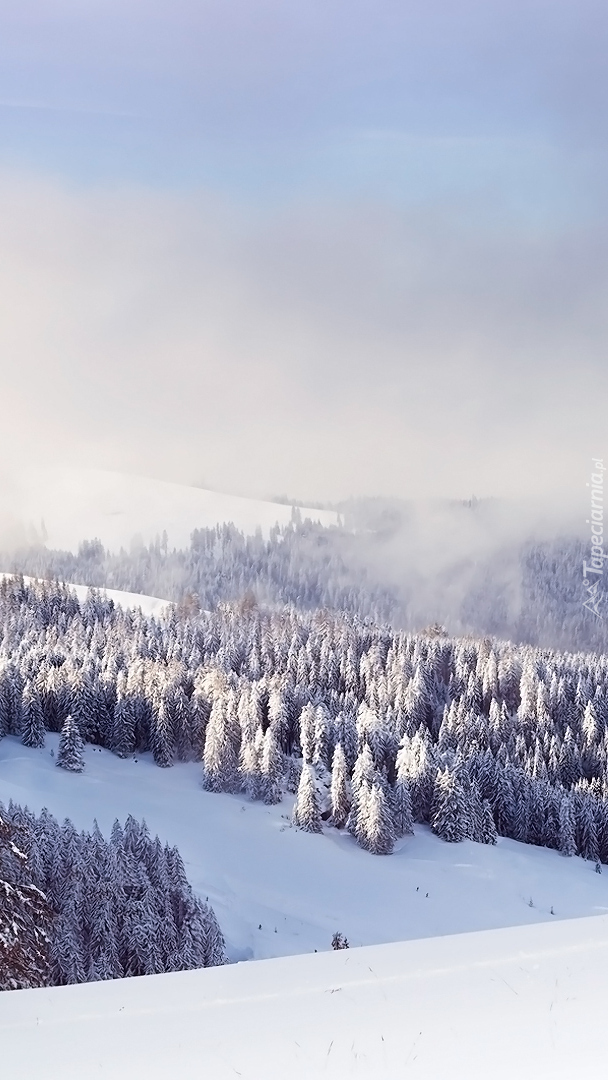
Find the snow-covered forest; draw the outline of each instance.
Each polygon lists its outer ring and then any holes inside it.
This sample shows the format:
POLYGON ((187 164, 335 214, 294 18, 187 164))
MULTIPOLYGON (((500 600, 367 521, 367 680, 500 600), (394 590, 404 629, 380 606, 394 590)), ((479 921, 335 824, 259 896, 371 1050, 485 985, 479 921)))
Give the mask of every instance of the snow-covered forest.
POLYGON ((492 844, 497 834, 608 864, 608 658, 597 654, 561 653, 490 639, 450 638, 438 632, 415 636, 342 613, 262 610, 249 601, 192 615, 172 608, 161 620, 120 609, 94 591, 82 606, 67 587, 6 579, 0 587, 0 732, 20 736, 26 746, 43 746, 46 730, 61 732, 57 764, 78 769, 80 739, 103 746, 123 757, 150 750, 158 767, 168 767, 175 761, 200 760, 202 785, 209 791, 244 792, 251 798, 277 803, 285 790, 297 792, 293 819, 302 829, 347 828, 366 849, 383 855, 418 822, 427 822, 445 840, 471 839, 492 844))
POLYGON ((178 851, 150 837, 145 824, 128 817, 123 829, 117 820, 107 842, 95 824, 92 833, 78 832, 68 819, 62 825, 45 810, 38 818, 26 809, 9 802, 8 808, 0 807, 0 889, 3 897, 0 948, 0 990, 49 985, 62 985, 212 966, 225 962, 224 941, 212 908, 193 895, 178 851))
MULTIPOLYGON (((449 560, 423 574, 414 559, 399 554, 399 526, 383 527, 383 519, 373 521, 374 528, 327 527, 308 521, 301 522, 296 511, 288 528, 275 527, 266 540, 260 532, 248 537, 229 524, 194 531, 189 549, 169 549, 164 539, 111 554, 96 540, 84 542, 76 554, 37 546, 4 555, 4 567, 16 573, 155 596, 209 610, 251 592, 260 604, 281 607, 291 605, 308 611, 323 607, 413 631, 437 622, 454 634, 490 635, 547 648, 602 651, 608 645, 606 622, 583 607, 582 564, 589 552, 581 540, 566 536, 550 541, 512 541, 473 557, 449 560)), ((606 602, 600 584, 599 608, 606 602)))

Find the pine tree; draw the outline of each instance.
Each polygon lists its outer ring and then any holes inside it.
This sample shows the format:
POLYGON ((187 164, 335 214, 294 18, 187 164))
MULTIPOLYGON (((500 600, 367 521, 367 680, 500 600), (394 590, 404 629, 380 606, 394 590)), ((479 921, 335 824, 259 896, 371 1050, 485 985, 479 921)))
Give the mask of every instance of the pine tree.
POLYGON ((559 810, 559 850, 562 855, 571 857, 576 854, 576 843, 573 812, 572 805, 572 797, 567 792, 561 795, 559 810))
POLYGON ((459 842, 465 838, 468 815, 465 796, 461 783, 456 774, 448 768, 437 772, 433 802, 433 813, 431 826, 434 833, 449 842, 459 842))
POLYGON ((319 799, 316 786, 316 779, 313 766, 309 764, 304 763, 293 812, 293 823, 308 832, 318 833, 322 832, 319 799))
POLYGON ((281 801, 282 792, 281 787, 284 770, 284 758, 273 729, 269 726, 264 737, 264 741, 261 764, 262 790, 262 796, 265 803, 269 805, 275 804, 281 801))
POLYGON ((592 799, 583 795, 578 801, 578 815, 577 832, 579 839, 579 850, 583 858, 595 862, 599 860, 599 852, 596 827, 593 810, 592 799))
POLYGON ((331 799, 331 823, 338 828, 343 828, 347 823, 352 801, 346 759, 341 744, 337 742, 333 757, 330 795, 331 799))
POLYGON ((490 802, 485 798, 482 803, 482 808, 483 814, 482 821, 481 842, 490 845, 496 845, 498 835, 490 802))
POLYGON ((39 696, 37 688, 29 681, 24 687, 23 696, 22 731, 22 741, 24 745, 33 748, 42 748, 45 743, 45 725, 39 696))
POLYGON ((373 783, 367 801, 363 829, 365 840, 364 846, 373 854, 391 854, 394 846, 394 829, 390 806, 383 789, 378 783, 373 783))
POLYGON ((398 772, 393 792, 393 816, 395 837, 397 838, 414 834, 414 826, 409 783, 404 767, 398 772))
POLYGON ((207 728, 203 762, 203 786, 206 790, 218 792, 225 791, 229 792, 238 790, 238 761, 233 742, 229 735, 227 727, 226 712, 222 698, 217 698, 214 702, 207 728))
POLYGON ((77 725, 72 716, 68 715, 64 723, 60 734, 56 765, 68 771, 75 772, 82 772, 84 767, 83 742, 77 725))
POLYGON ((372 785, 376 779, 376 773, 370 747, 365 743, 355 763, 352 779, 352 802, 347 824, 348 831, 365 847, 365 829, 364 824, 367 814, 367 803, 372 785))
POLYGON ((50 978, 49 949, 53 914, 44 894, 28 880, 27 857, 15 842, 17 838, 14 824, 0 815, 0 991, 48 985, 50 978))
MULTIPOLYGON (((262 797, 262 783, 260 754, 254 740, 243 740, 241 746, 239 772, 243 792, 252 800, 256 800, 262 797)), ((261 735, 261 727, 259 730, 261 735)))

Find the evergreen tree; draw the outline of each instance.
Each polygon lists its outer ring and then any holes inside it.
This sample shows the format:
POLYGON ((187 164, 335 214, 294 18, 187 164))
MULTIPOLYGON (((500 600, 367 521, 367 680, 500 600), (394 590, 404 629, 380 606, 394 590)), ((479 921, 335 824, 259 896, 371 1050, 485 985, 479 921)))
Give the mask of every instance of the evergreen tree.
POLYGON ((414 834, 414 826, 409 783, 406 774, 406 770, 402 767, 397 776, 393 793, 393 820, 395 837, 397 838, 414 834))
POLYGON ((35 686, 29 681, 24 687, 23 696, 22 729, 22 741, 24 745, 33 748, 42 748, 45 743, 45 725, 39 695, 35 686))
POLYGON ((26 855, 16 843, 17 837, 15 825, 4 816, 0 816, 0 990, 19 989, 47 985, 50 980, 49 947, 53 913, 44 894, 32 883, 28 870, 28 860, 26 855))
POLYGON ((207 730, 203 761, 203 787, 209 791, 234 791, 238 789, 238 760, 232 740, 229 735, 225 721, 226 711, 221 698, 217 698, 213 705, 207 730))
POLYGON ((394 829, 390 806, 383 789, 378 783, 373 783, 367 801, 367 811, 364 824, 365 847, 374 854, 391 854, 394 846, 394 829))
POLYGON ((72 716, 68 715, 64 723, 60 734, 56 765, 68 771, 75 772, 81 772, 84 768, 83 742, 77 725, 72 716))
POLYGON ((564 793, 561 797, 559 807, 559 851, 565 856, 572 856, 576 854, 576 841, 571 797, 568 793, 564 793))
POLYGON ((334 750, 330 793, 331 799, 331 823, 338 828, 343 828, 347 822, 352 802, 348 772, 345 755, 340 743, 338 742, 334 750))
POLYGON ((448 768, 437 772, 433 802, 433 813, 431 826, 434 833, 448 842, 457 842, 465 839, 467 828, 468 811, 463 787, 457 775, 448 768))
POLYGON ((282 792, 281 787, 284 770, 284 759, 273 728, 269 726, 265 735, 261 762, 262 796, 265 803, 271 805, 281 801, 282 792))
POLYGON ((316 780, 313 765, 304 763, 293 811, 293 820, 295 825, 308 832, 318 833, 322 832, 319 798, 316 786, 316 780))
POLYGON ((497 831, 491 806, 488 800, 484 799, 482 805, 483 815, 482 826, 482 830, 480 839, 482 843, 493 845, 497 844, 497 831))

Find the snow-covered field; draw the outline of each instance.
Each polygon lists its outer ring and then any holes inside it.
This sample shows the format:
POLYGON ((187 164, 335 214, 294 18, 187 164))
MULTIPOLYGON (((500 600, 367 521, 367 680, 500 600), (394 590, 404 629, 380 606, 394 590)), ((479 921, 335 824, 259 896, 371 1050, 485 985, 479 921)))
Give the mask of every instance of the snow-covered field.
POLYGON ((3 1075, 15 1080, 48 1077, 75 1080, 98 1075, 118 1080, 210 1077, 214 1080, 314 1080, 318 1077, 363 1077, 381 1080, 466 1080, 491 1076, 500 1080, 558 1080, 601 1075, 605 1053, 605 1020, 608 1009, 608 917, 444 937, 212 969, 44 990, 24 990, 0 995, 0 1031, 3 1075))
MULTIPOLYGON (((291 519, 292 506, 240 497, 139 476, 108 471, 71 468, 46 469, 27 470, 11 481, 5 480, 0 487, 0 525, 5 531, 37 537, 45 541, 48 547, 76 551, 83 540, 97 538, 111 551, 128 548, 135 538, 151 543, 166 530, 170 547, 188 547, 193 529, 231 522, 246 534, 254 534, 259 527, 266 536, 275 524, 287 525, 291 519)), ((337 523, 337 515, 333 512, 302 508, 302 515, 329 525, 337 523)))
POLYGON ((450 846, 418 825, 415 836, 402 839, 391 857, 374 856, 360 849, 349 835, 328 828, 323 836, 302 833, 290 825, 291 798, 272 808, 237 796, 206 793, 201 789, 199 766, 183 763, 162 771, 148 755, 123 761, 102 749, 87 745, 85 772, 76 776, 56 768, 51 750, 56 751, 58 736, 49 734, 44 750, 27 749, 14 736, 0 740, 0 798, 26 804, 38 812, 45 806, 58 818, 70 817, 79 828, 89 828, 95 817, 107 836, 114 818, 145 817, 152 832, 180 848, 192 886, 212 902, 224 931, 232 959, 266 958, 328 949, 334 931, 345 933, 352 945, 364 945, 608 913, 608 872, 595 874, 593 864, 503 839, 494 848, 467 842, 450 846))

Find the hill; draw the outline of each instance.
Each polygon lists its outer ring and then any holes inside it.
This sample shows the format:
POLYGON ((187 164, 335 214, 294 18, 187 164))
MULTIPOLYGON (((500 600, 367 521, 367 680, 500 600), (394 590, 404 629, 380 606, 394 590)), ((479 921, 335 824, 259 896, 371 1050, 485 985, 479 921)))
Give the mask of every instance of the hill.
POLYGON ((491 1075, 527 1079, 550 1076, 555 1080, 596 1073, 608 1000, 605 972, 608 959, 608 917, 454 936, 232 966, 51 989, 15 991, 1 996, 0 1026, 6 1075, 18 1080, 60 1072, 63 1080, 79 1080, 84 1075, 106 1075, 118 1080, 144 1074, 149 1080, 174 1075, 193 1080, 203 1074, 217 1080, 240 1077, 244 1080, 308 1080, 316 1076, 432 1080, 448 1075, 454 1080, 491 1075))
MULTIPOLYGON (((231 522, 243 533, 250 535, 260 528, 266 537, 275 524, 287 525, 292 518, 292 507, 268 501, 251 499, 139 476, 108 471, 72 468, 28 469, 1 490, 3 531, 7 537, 44 541, 48 547, 75 552, 82 541, 97 538, 111 552, 130 547, 136 537, 139 542, 150 543, 166 531, 169 547, 188 547, 193 530, 231 522)), ((337 521, 337 513, 301 507, 301 515, 329 526, 337 521)))

